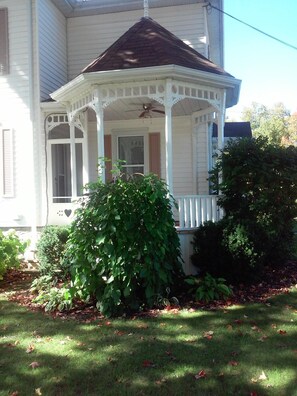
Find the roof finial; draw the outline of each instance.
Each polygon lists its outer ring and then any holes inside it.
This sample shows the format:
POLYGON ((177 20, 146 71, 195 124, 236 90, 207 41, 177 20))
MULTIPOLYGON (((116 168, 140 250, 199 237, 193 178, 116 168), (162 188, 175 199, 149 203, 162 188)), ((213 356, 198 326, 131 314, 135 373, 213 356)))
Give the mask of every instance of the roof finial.
POLYGON ((144 0, 144 16, 145 18, 149 18, 149 2, 148 0, 144 0))

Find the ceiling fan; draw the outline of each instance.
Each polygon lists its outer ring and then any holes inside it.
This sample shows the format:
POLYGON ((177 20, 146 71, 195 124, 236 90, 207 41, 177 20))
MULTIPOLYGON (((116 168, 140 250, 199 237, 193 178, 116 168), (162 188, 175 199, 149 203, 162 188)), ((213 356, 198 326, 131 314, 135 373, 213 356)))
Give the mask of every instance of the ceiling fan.
MULTIPOLYGON (((142 105, 142 109, 138 109, 141 113, 139 114, 139 118, 152 118, 152 116, 151 112, 155 112, 161 114, 165 114, 165 111, 161 110, 158 109, 157 106, 153 105, 155 104, 151 102, 149 103, 143 103, 142 105)), ((131 111, 136 111, 134 110, 128 110, 131 111)))

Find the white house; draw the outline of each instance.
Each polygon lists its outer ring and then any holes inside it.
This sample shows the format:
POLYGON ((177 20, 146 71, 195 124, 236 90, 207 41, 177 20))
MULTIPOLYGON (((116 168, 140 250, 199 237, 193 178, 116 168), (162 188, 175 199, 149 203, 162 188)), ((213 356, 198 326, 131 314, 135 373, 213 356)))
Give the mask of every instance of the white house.
MULTIPOLYGON (((0 228, 31 229, 33 240, 37 229, 48 224, 66 224, 71 221, 78 196, 82 194, 82 185, 99 177, 106 181, 110 176, 108 163, 102 172, 103 157, 126 160, 125 172, 156 173, 167 182, 169 189, 178 201, 180 210, 175 214, 186 263, 189 253, 189 230, 194 229, 203 220, 217 218, 216 197, 209 195, 208 173, 210 164, 209 157, 212 147, 213 122, 217 124, 219 148, 223 146, 225 109, 238 103, 240 82, 223 69, 223 26, 222 13, 207 6, 208 2, 200 0, 80 0, 0 0, 0 228)), ((212 4, 222 10, 223 0, 212 0, 212 4)))

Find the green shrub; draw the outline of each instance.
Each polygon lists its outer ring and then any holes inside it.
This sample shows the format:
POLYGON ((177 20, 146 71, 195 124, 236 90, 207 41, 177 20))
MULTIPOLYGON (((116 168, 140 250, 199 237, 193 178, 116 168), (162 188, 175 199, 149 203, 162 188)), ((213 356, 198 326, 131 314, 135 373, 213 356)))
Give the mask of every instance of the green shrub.
POLYGON ((266 139, 261 138, 257 139, 243 139, 230 142, 218 158, 217 165, 210 178, 213 186, 220 190, 219 204, 224 209, 225 215, 224 220, 216 225, 206 224, 198 229, 193 239, 194 253, 192 260, 194 265, 201 269, 203 274, 207 271, 214 276, 223 276, 234 282, 249 280, 252 276, 257 276, 265 265, 280 263, 289 258, 293 251, 294 235, 292 231, 297 213, 297 147, 284 147, 268 144, 266 139), (218 174, 222 174, 222 182, 218 184, 218 174))
POLYGON ((99 181, 88 186, 89 190, 89 196, 81 202, 81 208, 77 209, 76 217, 72 225, 65 260, 71 267, 73 283, 72 294, 78 293, 82 297, 92 296, 96 298, 98 307, 104 314, 113 315, 124 309, 138 309, 144 304, 151 306, 158 295, 165 295, 166 288, 172 286, 181 273, 179 240, 174 224, 171 208, 171 200, 164 182, 153 175, 149 175, 125 180, 118 178, 112 183, 103 184, 99 181))
POLYGON ((192 276, 185 279, 186 283, 193 286, 192 291, 197 301, 203 301, 207 303, 215 300, 224 299, 232 295, 232 290, 225 284, 226 280, 223 278, 216 278, 212 277, 209 273, 206 273, 204 277, 199 278, 192 276))
POLYGON ((191 257, 192 263, 197 267, 199 276, 203 276, 208 272, 213 276, 222 276, 229 271, 230 261, 231 259, 229 254, 223 244, 224 220, 214 223, 210 221, 206 222, 197 229, 194 234, 192 243, 193 247, 193 254, 191 257))
POLYGON ((28 246, 28 242, 22 242, 16 234, 14 230, 4 233, 0 229, 0 280, 2 280, 4 275, 8 269, 13 268, 18 268, 20 264, 20 255, 24 253, 27 246, 28 246))
POLYGON ((222 195, 219 202, 223 209, 230 224, 243 224, 255 246, 256 252, 264 263, 281 261, 287 258, 292 248, 294 219, 297 215, 297 147, 290 146, 286 147, 270 144, 263 138, 243 139, 229 143, 221 154, 215 171, 216 175, 221 172, 223 180, 219 187, 222 195), (253 229, 255 230, 253 238, 253 229))
POLYGON ((225 218, 216 223, 210 222, 206 222, 195 231, 192 243, 193 245, 193 254, 191 258, 192 263, 197 267, 199 276, 204 276, 208 273, 215 277, 223 277, 233 284, 249 280, 252 276, 256 265, 259 270, 262 257, 260 256, 261 250, 257 245, 261 246, 261 237, 256 238, 256 230, 249 224, 238 224, 230 222, 225 218))
POLYGON ((44 228, 44 229, 37 244, 37 255, 39 262, 39 268, 41 275, 50 275, 57 274, 62 277, 67 275, 68 269, 64 264, 63 259, 63 255, 69 234, 69 227, 63 226, 48 226, 44 228))

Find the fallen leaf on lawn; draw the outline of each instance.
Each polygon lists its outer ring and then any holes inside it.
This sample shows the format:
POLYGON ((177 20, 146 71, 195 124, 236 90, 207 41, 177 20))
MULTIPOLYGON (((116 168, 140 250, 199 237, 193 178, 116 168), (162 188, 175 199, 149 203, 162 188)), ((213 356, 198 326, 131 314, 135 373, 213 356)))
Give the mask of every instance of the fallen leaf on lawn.
POLYGON ((209 339, 210 341, 213 337, 214 332, 212 331, 206 331, 208 332, 204 332, 203 337, 209 339))
POLYGON ((76 345, 79 346, 85 346, 86 344, 82 342, 77 342, 76 345))
POLYGON ((264 335, 258 339, 258 341, 263 342, 268 338, 268 336, 264 335))
POLYGON ((203 370, 200 371, 194 376, 196 380, 198 380, 206 377, 206 372, 203 370))
POLYGON ((251 378, 251 382, 253 383, 257 383, 258 381, 258 379, 256 378, 251 378))
POLYGON ((224 377, 225 374, 223 373, 225 372, 221 372, 217 375, 220 377, 224 377))
POLYGON ((249 317, 246 315, 244 315, 244 318, 247 319, 249 317))
POLYGON ((257 396, 257 393, 255 392, 250 392, 250 396, 257 396))
POLYGON ((263 370, 260 376, 259 375, 259 380, 267 380, 267 376, 266 375, 263 370))
POLYGON ((275 324, 271 324, 271 328, 276 329, 277 327, 277 325, 275 324))
POLYGON ((164 378, 163 378, 159 380, 156 380, 155 383, 157 385, 161 385, 167 382, 168 381, 164 378))
POLYGON ((19 394, 19 392, 17 391, 13 391, 13 392, 8 395, 11 396, 18 396, 19 394))
POLYGON ((115 329, 114 334, 118 336, 122 336, 127 333, 124 331, 116 330, 115 329))
POLYGON ((35 349, 35 348, 34 344, 30 344, 26 350, 26 354, 27 352, 28 354, 33 352, 35 349))
POLYGON ((230 360, 229 365, 234 366, 238 366, 239 363, 236 361, 231 361, 230 360))
POLYGON ((238 356, 239 353, 236 351, 232 351, 231 354, 233 356, 238 356))
POLYGON ((227 330, 232 331, 233 330, 233 326, 230 324, 229 324, 225 327, 227 327, 227 330))
POLYGON ((42 395, 41 388, 36 388, 35 390, 35 394, 39 396, 41 396, 42 395))
POLYGON ((243 322, 244 321, 240 319, 236 319, 235 321, 234 319, 234 323, 239 324, 237 325, 241 325, 243 322))
POLYGON ((14 343, 8 343, 7 345, 6 343, 6 347, 12 348, 16 346, 16 344, 14 343))
POLYGON ((40 364, 38 362, 34 361, 35 362, 32 362, 29 366, 33 369, 40 367, 40 364))
POLYGON ((105 324, 107 326, 111 326, 112 324, 112 322, 108 321, 106 321, 105 324))
POLYGON ((279 329, 278 332, 280 335, 285 335, 287 332, 285 330, 279 329))
POLYGON ((260 328, 259 330, 258 326, 253 326, 250 328, 254 331, 260 332, 260 328))
POLYGON ((151 361, 149 360, 144 360, 142 366, 146 368, 149 368, 157 366, 151 361))
POLYGON ((140 324, 139 325, 138 323, 137 328, 142 329, 146 329, 150 327, 146 324, 142 323, 140 324))

